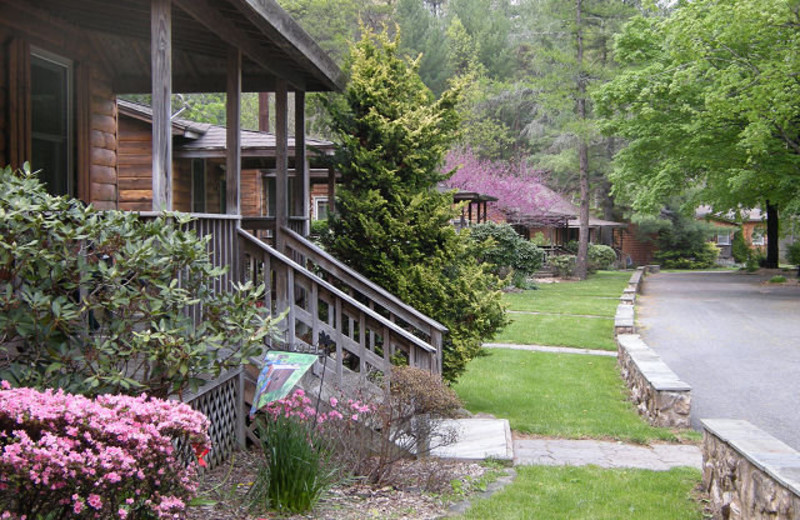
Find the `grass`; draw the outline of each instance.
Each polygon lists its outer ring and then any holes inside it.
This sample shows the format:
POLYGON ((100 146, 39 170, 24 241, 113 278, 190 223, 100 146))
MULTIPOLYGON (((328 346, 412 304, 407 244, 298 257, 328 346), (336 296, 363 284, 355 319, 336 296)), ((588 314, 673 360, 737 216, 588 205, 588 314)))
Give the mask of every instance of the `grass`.
POLYGON ((542 315, 508 314, 512 322, 494 337, 493 342, 520 344, 530 344, 606 350, 616 350, 613 333, 614 325, 613 318, 597 319, 566 315, 542 315))
POLYGON ((676 441, 676 435, 669 430, 650 427, 640 418, 627 398, 624 385, 616 370, 614 358, 565 354, 555 354, 505 349, 491 349, 488 356, 473 360, 454 388, 469 410, 474 413, 482 412, 508 419, 513 430, 525 433, 565 438, 609 438, 641 443, 657 440, 676 441))
POLYGON ((692 497, 692 491, 701 478, 700 471, 688 468, 677 468, 664 473, 642 470, 612 470, 593 467, 558 467, 532 466, 517 468, 518 476, 512 484, 488 499, 478 501, 460 518, 469 519, 594 520, 643 519, 652 520, 699 520, 703 518, 699 505, 692 497))
POLYGON ((590 276, 587 280, 579 282, 564 282, 549 284, 541 284, 537 290, 530 290, 517 293, 508 293, 504 295, 504 300, 511 310, 541 312, 559 314, 589 315, 613 317, 620 297, 630 278, 632 272, 618 271, 601 271, 590 276))
POLYGON ((631 276, 630 272, 601 271, 580 282, 564 282, 552 284, 542 284, 539 289, 505 294, 504 299, 510 310, 543 313, 539 314, 510 314, 511 323, 495 337, 492 341, 521 344, 534 344, 608 350, 616 350, 613 335, 613 319, 619 299, 631 276), (596 316, 604 319, 588 318, 584 316, 596 316))

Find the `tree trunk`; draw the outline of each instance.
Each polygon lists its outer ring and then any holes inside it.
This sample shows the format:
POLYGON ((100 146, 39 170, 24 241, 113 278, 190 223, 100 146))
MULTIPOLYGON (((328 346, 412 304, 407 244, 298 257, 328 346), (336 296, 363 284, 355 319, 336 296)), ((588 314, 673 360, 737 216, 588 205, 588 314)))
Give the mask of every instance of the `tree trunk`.
POLYGON ((767 209, 767 255, 765 267, 774 269, 779 267, 779 229, 778 208, 768 200, 766 203, 767 209))
MULTIPOLYGON (((581 280, 586 279, 588 268, 589 215, 588 146, 585 136, 580 135, 578 148, 580 195, 579 240, 575 276, 581 280)), ((583 44, 582 21, 582 0, 576 0, 576 28, 577 50, 577 81, 578 93, 576 102, 579 121, 586 121, 586 80, 583 69, 583 44)))

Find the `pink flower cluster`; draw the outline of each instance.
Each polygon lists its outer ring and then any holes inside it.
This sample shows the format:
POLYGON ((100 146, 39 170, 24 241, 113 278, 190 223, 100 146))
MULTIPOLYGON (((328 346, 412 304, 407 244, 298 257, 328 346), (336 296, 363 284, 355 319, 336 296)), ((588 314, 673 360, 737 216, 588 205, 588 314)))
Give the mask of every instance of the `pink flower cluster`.
POLYGON ((457 171, 444 183, 449 187, 496 197, 499 201, 491 203, 511 217, 534 217, 545 220, 560 202, 558 195, 544 185, 544 172, 532 168, 524 161, 505 161, 480 159, 470 148, 459 150, 452 150, 447 154, 443 171, 457 171))
POLYGON ((208 422, 205 416, 182 403, 140 396, 103 395, 93 399, 52 390, 41 392, 28 388, 11 388, 5 381, 0 385, 0 520, 32 518, 31 512, 55 514, 54 517, 120 519, 154 516, 160 518, 182 518, 186 501, 194 495, 193 468, 186 468, 177 457, 174 441, 180 439, 202 449, 211 446, 207 434, 208 422))
POLYGON ((312 402, 302 389, 298 389, 291 396, 269 403, 264 409, 268 415, 274 418, 281 416, 286 417, 294 417, 301 420, 313 420, 317 425, 332 421, 339 421, 346 418, 353 421, 358 421, 361 414, 366 414, 374 411, 374 407, 361 401, 349 399, 345 404, 334 396, 328 400, 330 411, 317 413, 316 409, 312 406, 312 402))

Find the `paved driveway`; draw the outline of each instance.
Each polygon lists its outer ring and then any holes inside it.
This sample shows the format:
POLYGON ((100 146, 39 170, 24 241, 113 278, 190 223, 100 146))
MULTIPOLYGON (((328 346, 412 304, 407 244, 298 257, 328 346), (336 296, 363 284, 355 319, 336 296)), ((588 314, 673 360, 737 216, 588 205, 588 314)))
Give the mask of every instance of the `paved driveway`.
POLYGON ((645 340, 681 378, 693 387, 692 426, 699 428, 699 418, 738 418, 747 420, 800 451, 800 286, 779 286, 764 284, 768 277, 730 272, 704 273, 662 273, 648 276, 644 284, 644 293, 637 304, 639 331, 645 340))

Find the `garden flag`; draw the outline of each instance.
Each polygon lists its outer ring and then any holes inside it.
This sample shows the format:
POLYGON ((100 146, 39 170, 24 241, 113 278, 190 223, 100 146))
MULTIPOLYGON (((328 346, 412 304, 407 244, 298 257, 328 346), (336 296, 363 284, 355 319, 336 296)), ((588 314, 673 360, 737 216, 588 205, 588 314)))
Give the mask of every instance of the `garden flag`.
POLYGON ((276 351, 271 351, 266 354, 263 367, 260 372, 256 385, 256 389, 250 413, 251 419, 257 411, 271 402, 285 397, 299 380, 318 358, 316 355, 276 351))

